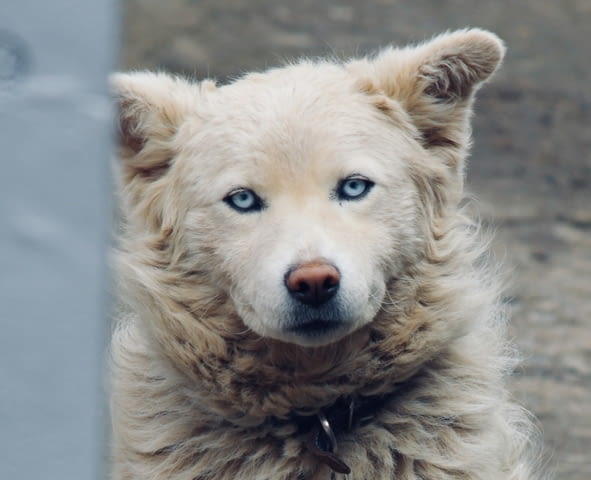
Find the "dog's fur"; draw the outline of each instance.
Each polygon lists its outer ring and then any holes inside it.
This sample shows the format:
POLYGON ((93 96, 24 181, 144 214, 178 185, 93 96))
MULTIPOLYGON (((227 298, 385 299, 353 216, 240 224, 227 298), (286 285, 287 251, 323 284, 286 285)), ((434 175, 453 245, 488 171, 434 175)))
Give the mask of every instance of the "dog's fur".
POLYGON ((117 258, 122 309, 112 340, 112 412, 114 431, 114 478, 119 479, 274 479, 327 479, 335 475, 306 445, 306 437, 293 420, 296 414, 320 412, 341 398, 388 395, 371 422, 338 436, 339 456, 352 467, 348 479, 521 480, 532 478, 531 429, 527 415, 510 401, 504 380, 514 365, 495 279, 478 227, 462 209, 464 165, 469 143, 469 120, 474 93, 501 62, 505 48, 495 35, 476 29, 445 34, 417 47, 385 49, 375 57, 347 62, 304 61, 278 69, 248 75, 222 88, 209 81, 194 83, 160 73, 115 74, 113 81, 120 108, 120 171, 123 224, 117 258), (313 262, 334 266, 340 277, 339 293, 324 306, 302 306, 289 295, 285 280, 293 269, 313 262), (370 181, 367 194, 358 198, 342 197, 342 182, 352 176, 370 181), (246 191, 258 194, 261 208, 241 211, 231 204, 233 193, 246 191), (337 327, 311 333, 295 328, 305 321, 334 321, 337 327))

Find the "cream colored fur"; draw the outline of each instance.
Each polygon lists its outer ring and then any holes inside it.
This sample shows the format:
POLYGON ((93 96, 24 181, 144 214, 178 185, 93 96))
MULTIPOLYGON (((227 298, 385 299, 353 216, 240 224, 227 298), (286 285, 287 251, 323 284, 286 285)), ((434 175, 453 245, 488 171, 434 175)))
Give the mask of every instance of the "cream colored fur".
POLYGON ((112 339, 113 477, 120 480, 327 479, 336 475, 307 450, 305 437, 286 418, 297 412, 316 413, 341 397, 394 393, 371 423, 338 437, 339 455, 352 467, 348 480, 524 480, 532 478, 531 426, 526 414, 512 403, 504 382, 514 366, 514 355, 506 340, 505 321, 496 283, 477 224, 462 209, 464 162, 470 142, 469 119, 474 92, 496 69, 505 51, 498 37, 482 30, 465 30, 443 35, 416 47, 384 49, 378 56, 349 62, 307 61, 248 76, 220 88, 210 82, 192 83, 160 73, 115 74, 113 81, 120 108, 121 144, 121 200, 124 223, 116 259, 122 308, 112 339), (283 278, 291 267, 320 259, 337 267, 342 279, 335 302, 342 327, 310 337, 288 328, 298 320, 283 278), (337 186, 350 175, 365 177, 375 184, 366 196, 355 200, 340 198, 337 186), (266 208, 239 212, 226 201, 237 188, 256 192, 266 208))

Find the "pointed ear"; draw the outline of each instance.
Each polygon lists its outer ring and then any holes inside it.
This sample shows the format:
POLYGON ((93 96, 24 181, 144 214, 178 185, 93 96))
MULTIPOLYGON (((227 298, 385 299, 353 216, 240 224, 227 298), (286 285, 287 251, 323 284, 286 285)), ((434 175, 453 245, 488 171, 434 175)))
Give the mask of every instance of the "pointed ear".
POLYGON ((459 167, 469 143, 470 132, 469 121, 473 96, 478 88, 498 67, 504 55, 505 49, 500 39, 492 33, 478 29, 469 29, 441 35, 419 46, 400 49, 389 48, 383 51, 374 59, 354 62, 349 65, 349 69, 359 76, 362 88, 371 93, 379 93, 399 102, 407 113, 420 134, 423 145, 428 149, 440 149, 450 166, 459 167))
POLYGON ((183 79, 162 73, 139 72, 126 74, 119 73, 112 75, 110 80, 118 106, 119 157, 121 162, 123 182, 127 184, 138 177, 147 180, 157 179, 166 171, 174 154, 172 143, 175 134, 189 115, 196 112, 201 88, 199 84, 193 84, 183 79))

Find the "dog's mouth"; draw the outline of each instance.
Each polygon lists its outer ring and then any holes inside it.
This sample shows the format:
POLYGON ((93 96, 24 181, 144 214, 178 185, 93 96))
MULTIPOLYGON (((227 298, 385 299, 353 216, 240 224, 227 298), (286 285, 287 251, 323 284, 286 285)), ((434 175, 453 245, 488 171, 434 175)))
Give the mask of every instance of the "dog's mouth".
POLYGON ((344 327, 344 322, 335 320, 311 319, 289 327, 287 330, 291 333, 301 336, 312 338, 324 336, 332 333, 344 327))
POLYGON ((312 308, 308 306, 299 304, 294 304, 282 323, 281 321, 281 335, 286 341, 304 346, 322 346, 333 342, 341 338, 349 332, 354 326, 350 313, 341 303, 334 299, 317 308, 312 308))

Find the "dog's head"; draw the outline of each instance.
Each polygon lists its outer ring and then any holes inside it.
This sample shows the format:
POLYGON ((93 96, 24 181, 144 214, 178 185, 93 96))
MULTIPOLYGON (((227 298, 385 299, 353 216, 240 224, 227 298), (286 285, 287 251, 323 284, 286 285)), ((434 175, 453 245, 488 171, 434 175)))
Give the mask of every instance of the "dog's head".
POLYGON ((195 84, 162 74, 141 73, 116 75, 113 79, 120 109, 122 193, 130 250, 144 251, 144 288, 167 289, 148 280, 148 268, 174 271, 169 288, 182 288, 190 302, 192 290, 206 286, 211 295, 226 296, 245 325, 259 335, 307 347, 335 342, 372 321, 383 306, 400 300, 395 282, 425 255, 431 225, 439 214, 461 198, 463 163, 469 141, 468 119, 474 90, 494 72, 503 55, 503 46, 494 35, 476 29, 444 35, 417 47, 385 50, 375 57, 342 64, 306 61, 260 74, 251 74, 220 88, 208 81, 195 84))

